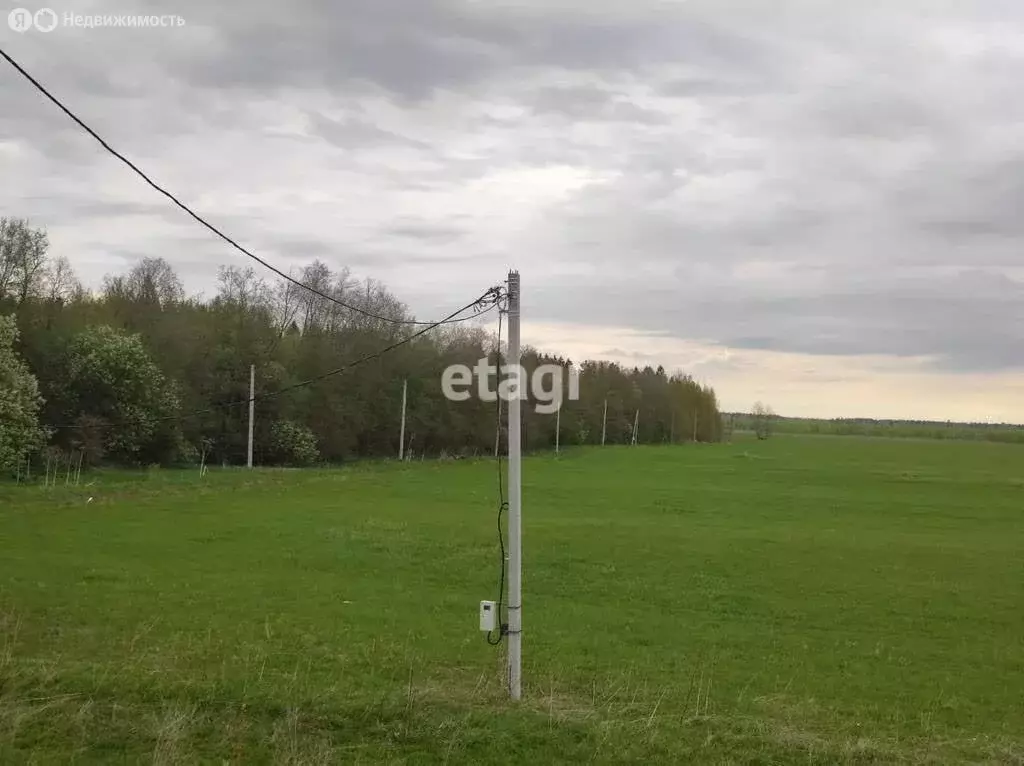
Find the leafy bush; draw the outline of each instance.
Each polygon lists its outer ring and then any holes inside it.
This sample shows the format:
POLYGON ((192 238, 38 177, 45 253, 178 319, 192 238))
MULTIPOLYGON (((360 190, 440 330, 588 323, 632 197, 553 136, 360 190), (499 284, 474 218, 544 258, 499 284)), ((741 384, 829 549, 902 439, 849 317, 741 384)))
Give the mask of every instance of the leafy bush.
POLYGON ((306 466, 316 463, 320 456, 316 437, 309 428, 290 421, 276 421, 271 428, 271 438, 270 461, 275 464, 290 466, 306 466))

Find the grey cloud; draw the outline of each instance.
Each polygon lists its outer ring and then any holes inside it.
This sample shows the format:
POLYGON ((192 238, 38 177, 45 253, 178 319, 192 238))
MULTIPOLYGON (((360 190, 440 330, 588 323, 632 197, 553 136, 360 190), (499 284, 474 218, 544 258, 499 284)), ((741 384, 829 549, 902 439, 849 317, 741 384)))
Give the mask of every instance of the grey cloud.
POLYGON ((908 214, 917 219, 925 229, 935 234, 937 239, 956 241, 975 240, 991 237, 1024 237, 1024 218, 1020 213, 1024 204, 1024 124, 1021 128, 1022 147, 1009 149, 998 161, 983 162, 936 162, 935 175, 944 174, 946 183, 925 184, 923 179, 917 183, 913 197, 908 200, 908 214))
POLYGON ((635 353, 615 347, 615 348, 606 349, 598 353, 598 357, 606 357, 623 358, 632 356, 635 353))
POLYGON ((908 84, 901 89, 883 84, 879 87, 863 88, 855 87, 839 87, 830 90, 816 99, 809 110, 811 118, 819 122, 823 131, 833 135, 869 138, 885 138, 897 140, 954 128, 954 124, 945 116, 940 105, 930 104, 924 95, 915 94, 908 84))
POLYGON ((398 237, 415 240, 423 240, 441 243, 450 243, 463 237, 465 233, 456 227, 419 222, 397 223, 385 229, 386 232, 398 237))
POLYGON ((786 300, 786 287, 779 288, 780 297, 758 296, 756 286, 730 290, 727 285, 689 284, 683 282, 655 291, 635 282, 614 287, 591 285, 572 294, 562 285, 563 297, 555 311, 545 311, 543 307, 556 305, 545 287, 535 306, 546 320, 572 321, 590 300, 600 303, 607 322, 653 331, 669 329, 678 336, 710 340, 733 348, 833 355, 885 354, 910 357, 932 356, 934 369, 953 372, 1024 369, 1024 320, 1014 319, 1024 298, 1024 285, 978 271, 948 276, 878 283, 850 275, 845 289, 833 289, 819 295, 796 294, 786 300))
POLYGON ((387 146, 406 146, 424 150, 430 150, 429 144, 409 138, 381 128, 368 119, 355 116, 350 116, 343 119, 332 119, 315 112, 308 112, 306 116, 310 124, 310 130, 313 135, 341 148, 350 149, 354 146, 362 147, 370 145, 387 146))
POLYGON ((594 86, 543 86, 534 90, 529 105, 539 115, 555 115, 563 119, 587 121, 659 124, 668 124, 671 118, 662 112, 643 108, 632 102, 627 95, 612 89, 594 86))
POLYGON ((361 83, 379 86, 404 99, 423 100, 439 89, 464 89, 485 85, 487 79, 515 69, 543 67, 602 74, 625 71, 646 71, 665 60, 685 59, 723 70, 762 70, 774 63, 771 48, 735 34, 723 26, 678 9, 601 19, 600 15, 555 9, 542 13, 445 0, 381 0, 341 4, 316 0, 289 5, 286 13, 274 4, 250 4, 245 15, 203 3, 186 3, 179 13, 216 34, 216 44, 193 45, 176 53, 179 75, 196 85, 257 89, 338 85, 354 89, 361 83))
POLYGON ((664 96, 685 99, 697 98, 718 100, 762 92, 771 87, 771 81, 752 72, 747 78, 731 78, 701 74, 691 74, 667 79, 662 82, 659 89, 664 96))
POLYGON ((291 261, 299 262, 304 265, 318 259, 332 259, 338 255, 338 248, 335 244, 320 239, 277 235, 271 237, 268 243, 269 249, 281 254, 282 259, 286 258, 291 261))
POLYGON ((320 1, 290 4, 286 11, 276 4, 250 3, 245 14, 203 3, 186 4, 180 13, 214 33, 217 42, 178 53, 179 74, 198 86, 261 89, 291 87, 319 87, 331 84, 352 86, 360 81, 377 84, 405 97, 416 99, 426 97, 438 86, 456 87, 474 81, 495 65, 488 42, 501 35, 499 28, 478 24, 433 0, 411 3, 394 0, 342 4, 320 1))
POLYGON ((738 348, 755 349, 771 349, 779 345, 777 340, 771 337, 759 336, 742 336, 729 339, 727 344, 738 348))
MULTIPOLYGON (((112 218, 142 216, 150 216, 163 219, 170 222, 179 221, 184 213, 178 209, 169 205, 164 201, 142 202, 122 202, 106 200, 102 201, 94 199, 80 199, 68 204, 68 210, 72 215, 93 218, 112 218)), ((158 200, 163 200, 154 193, 153 197, 158 200)), ((146 191, 147 197, 150 192, 146 191)))

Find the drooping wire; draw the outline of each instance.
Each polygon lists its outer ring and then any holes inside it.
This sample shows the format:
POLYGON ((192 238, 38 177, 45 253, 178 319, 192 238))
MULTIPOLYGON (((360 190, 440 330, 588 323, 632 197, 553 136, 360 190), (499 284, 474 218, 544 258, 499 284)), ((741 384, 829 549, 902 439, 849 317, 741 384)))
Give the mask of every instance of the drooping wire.
MULTIPOLYGON (((497 609, 497 617, 499 621, 499 630, 496 638, 492 637, 493 631, 488 631, 486 637, 488 644, 495 646, 499 645, 506 634, 508 626, 503 616, 506 570, 506 555, 502 525, 503 513, 508 510, 509 504, 505 498, 503 465, 501 443, 501 397, 499 394, 496 398, 496 416, 497 471, 499 502, 497 517, 497 527, 500 555, 500 568, 499 589, 497 609)), ((503 310, 499 308, 499 317, 496 348, 496 363, 497 377, 496 384, 500 384, 501 376, 501 345, 503 310)))
POLYGON ((153 189, 162 195, 200 224, 241 253, 268 269, 286 281, 323 299, 366 317, 394 324, 438 326, 442 324, 466 321, 474 317, 457 319, 451 318, 438 321, 402 320, 377 314, 348 303, 297 280, 251 252, 191 209, 171 193, 159 185, 131 161, 117 151, 51 93, 4 50, 0 48, 0 55, 9 63, 40 92, 81 128, 99 143, 109 153, 125 164, 153 189))
MULTIPOLYGON (((310 378, 277 390, 257 395, 250 398, 239 399, 174 415, 152 419, 148 423, 156 423, 176 421, 197 415, 206 414, 235 406, 248 405, 250 401, 254 402, 274 398, 288 392, 311 385, 325 379, 345 372, 364 363, 381 357, 393 350, 409 343, 418 337, 443 324, 451 318, 471 309, 491 303, 487 310, 491 310, 499 299, 500 287, 494 286, 472 302, 453 312, 446 317, 404 338, 376 351, 358 358, 347 364, 310 378)), ((65 424, 48 427, 55 430, 78 428, 78 424, 65 424)), ((103 424, 112 427, 123 426, 127 423, 110 423, 103 424)), ((477 312, 474 316, 479 316, 481 312, 477 312)))

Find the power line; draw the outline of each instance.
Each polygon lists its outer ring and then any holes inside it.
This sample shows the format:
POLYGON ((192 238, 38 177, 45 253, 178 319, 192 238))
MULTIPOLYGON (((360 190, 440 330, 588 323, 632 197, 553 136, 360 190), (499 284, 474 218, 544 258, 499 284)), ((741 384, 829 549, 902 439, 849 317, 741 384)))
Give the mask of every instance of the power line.
POLYGON ((5 51, 0 47, 0 55, 9 63, 40 92, 101 145, 105 150, 124 163, 152 188, 161 194, 203 226, 237 250, 287 281, 328 301, 370 318, 395 324, 438 326, 440 324, 466 321, 474 317, 441 320, 437 322, 413 320, 399 320, 374 313, 345 302, 295 279, 248 250, 191 209, 171 193, 156 183, 131 161, 113 148, 91 128, 54 96, 5 51))
MULTIPOLYGON (((464 312, 479 306, 490 304, 486 310, 475 313, 473 318, 493 309, 500 297, 500 287, 496 286, 489 289, 478 298, 442 319, 429 325, 402 339, 335 369, 280 389, 252 397, 253 402, 274 398, 291 391, 312 385, 320 381, 345 372, 366 362, 380 358, 391 351, 407 344, 464 312)), ((154 419, 148 422, 153 424, 183 420, 187 418, 250 403, 248 397, 182 413, 154 419)), ((54 430, 62 430, 79 428, 79 424, 63 424, 48 427, 54 430)), ((104 423, 105 426, 114 427, 128 425, 130 423, 104 423)))

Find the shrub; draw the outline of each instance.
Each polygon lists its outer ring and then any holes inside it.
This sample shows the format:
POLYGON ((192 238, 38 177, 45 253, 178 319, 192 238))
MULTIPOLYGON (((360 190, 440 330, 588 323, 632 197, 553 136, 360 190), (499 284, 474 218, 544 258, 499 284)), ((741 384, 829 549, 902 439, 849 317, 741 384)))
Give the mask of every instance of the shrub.
POLYGON ((271 429, 271 438, 270 461, 275 464, 290 466, 307 466, 317 462, 320 456, 316 438, 312 431, 306 427, 290 421, 279 421, 274 423, 271 429))

